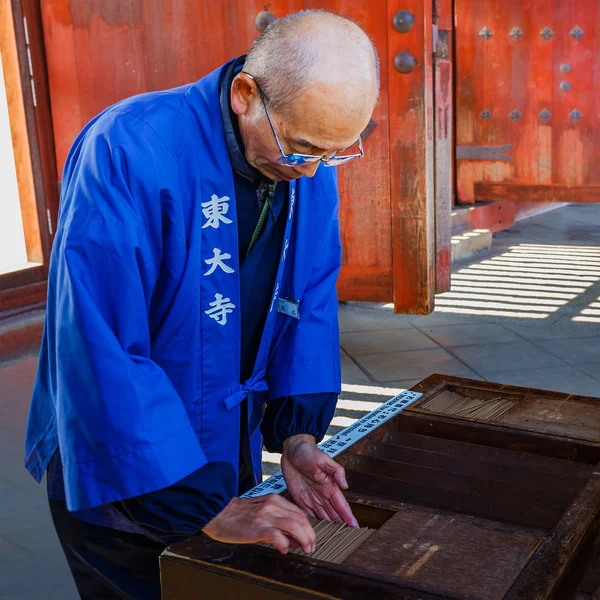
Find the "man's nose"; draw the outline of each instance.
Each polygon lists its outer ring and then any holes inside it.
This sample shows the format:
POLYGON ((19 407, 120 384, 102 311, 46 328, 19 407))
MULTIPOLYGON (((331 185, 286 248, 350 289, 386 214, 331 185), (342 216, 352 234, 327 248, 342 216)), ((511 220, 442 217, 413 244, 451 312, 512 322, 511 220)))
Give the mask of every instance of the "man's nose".
POLYGON ((319 161, 313 163, 309 163, 296 168, 295 170, 303 176, 310 177, 314 176, 321 162, 319 161))

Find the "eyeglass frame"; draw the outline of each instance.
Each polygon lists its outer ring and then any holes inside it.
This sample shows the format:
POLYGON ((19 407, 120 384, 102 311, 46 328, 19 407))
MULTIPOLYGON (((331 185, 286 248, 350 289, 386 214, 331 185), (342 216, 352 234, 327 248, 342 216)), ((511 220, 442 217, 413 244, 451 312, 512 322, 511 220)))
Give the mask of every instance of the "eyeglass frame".
POLYGON ((347 163, 354 159, 364 157, 363 145, 361 136, 358 137, 359 153, 345 156, 337 157, 335 153, 330 157, 308 154, 296 153, 286 154, 284 151, 274 127, 267 105, 264 94, 255 78, 249 72, 241 71, 254 81, 261 100, 271 129, 275 140, 281 155, 276 162, 283 166, 294 167, 321 162, 327 167, 332 167, 347 163))

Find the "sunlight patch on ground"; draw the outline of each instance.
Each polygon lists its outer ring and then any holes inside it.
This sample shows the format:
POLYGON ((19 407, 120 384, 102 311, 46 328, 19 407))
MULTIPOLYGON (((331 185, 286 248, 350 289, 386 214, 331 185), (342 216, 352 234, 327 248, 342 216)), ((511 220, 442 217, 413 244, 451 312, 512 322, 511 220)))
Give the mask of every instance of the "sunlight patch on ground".
MULTIPOLYGON (((453 274, 451 291, 436 297, 436 312, 530 319, 544 319, 559 310, 600 280, 600 250, 593 247, 559 246, 536 244, 521 244, 513 247, 501 255, 475 263, 453 274)), ((591 306, 574 320, 588 319, 597 314, 588 312, 598 307, 591 306)))

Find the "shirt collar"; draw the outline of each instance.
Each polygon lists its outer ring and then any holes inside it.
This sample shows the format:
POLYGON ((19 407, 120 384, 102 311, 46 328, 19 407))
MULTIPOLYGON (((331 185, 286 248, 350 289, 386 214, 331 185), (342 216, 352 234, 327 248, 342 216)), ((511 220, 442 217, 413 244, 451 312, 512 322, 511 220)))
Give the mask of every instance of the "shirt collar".
POLYGON ((242 70, 246 57, 242 56, 232 61, 225 66, 222 73, 219 86, 220 104, 227 146, 233 170, 238 174, 251 182, 255 188, 266 188, 271 181, 249 164, 245 157, 245 151, 236 116, 231 107, 230 92, 234 77, 242 70))

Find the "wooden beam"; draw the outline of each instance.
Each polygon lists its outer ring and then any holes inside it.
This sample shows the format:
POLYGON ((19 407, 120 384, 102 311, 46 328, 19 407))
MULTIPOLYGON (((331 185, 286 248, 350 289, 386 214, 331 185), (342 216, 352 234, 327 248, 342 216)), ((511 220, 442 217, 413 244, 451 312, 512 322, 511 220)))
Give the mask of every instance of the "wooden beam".
POLYGON ((29 263, 16 270, 0 274, 0 290, 5 290, 24 286, 32 283, 36 283, 45 280, 47 275, 47 269, 42 265, 34 263, 29 263))
POLYGON ((600 203, 600 186, 592 185, 569 186, 565 185, 527 185, 502 183, 476 182, 474 188, 475 199, 484 201, 493 200, 510 200, 520 202, 530 201, 545 202, 594 203, 600 203))
POLYGON ((45 302, 47 295, 47 281, 41 281, 39 282, 4 290, 0 290, 0 316, 5 311, 10 311, 24 307, 35 306, 45 302))
POLYGON ((516 218, 516 208, 514 203, 509 201, 497 201, 493 202, 482 202, 472 206, 459 206, 454 209, 451 220, 453 233, 459 233, 465 231, 480 229, 487 229, 493 233, 504 230, 514 225, 516 218))

